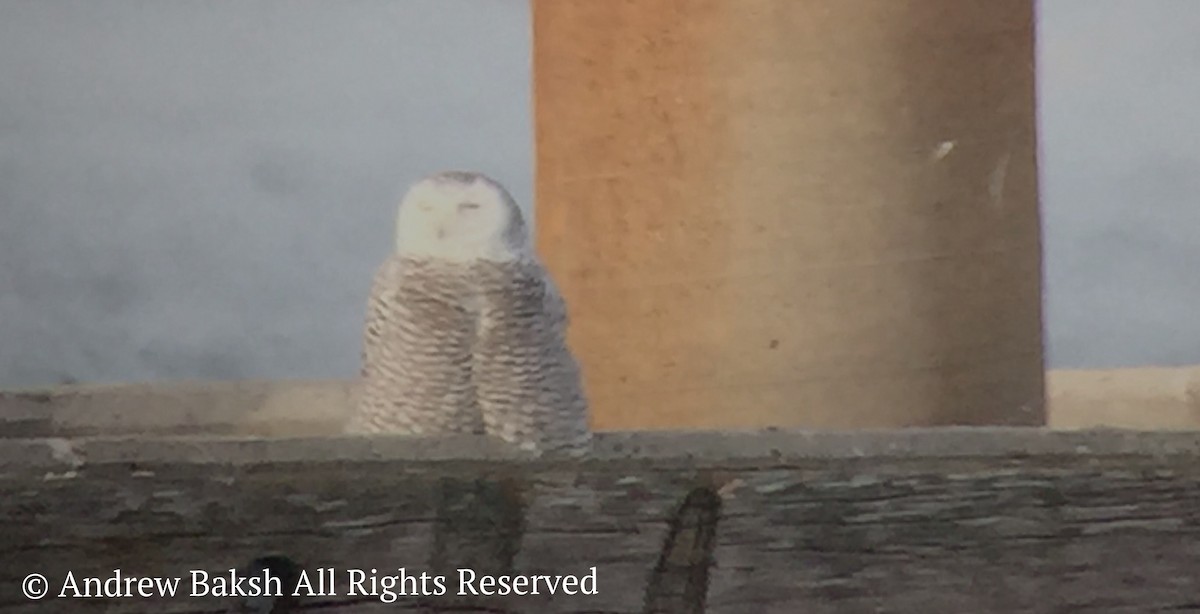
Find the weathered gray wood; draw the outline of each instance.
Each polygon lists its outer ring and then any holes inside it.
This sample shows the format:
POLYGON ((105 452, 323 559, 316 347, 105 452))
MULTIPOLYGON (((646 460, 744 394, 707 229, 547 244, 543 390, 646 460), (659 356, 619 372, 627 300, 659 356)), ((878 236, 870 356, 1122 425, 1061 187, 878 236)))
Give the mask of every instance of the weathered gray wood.
POLYGON ((237 605, 228 598, 26 600, 19 592, 24 575, 45 573, 56 590, 69 570, 81 576, 183 576, 194 568, 218 575, 270 554, 285 555, 314 577, 320 567, 336 569, 338 594, 300 599, 296 607, 348 612, 429 611, 460 605, 445 596, 402 597, 395 603, 346 595, 348 569, 417 576, 467 566, 481 573, 585 574, 596 566, 599 595, 475 599, 473 605, 511 612, 829 612, 1200 612, 1200 433, 1060 432, 1032 429, 934 429, 845 433, 617 433, 601 435, 595 456, 581 461, 526 459, 477 440, 416 441, 400 437, 272 439, 215 437, 0 439, 0 553, 0 611, 222 612, 237 605))

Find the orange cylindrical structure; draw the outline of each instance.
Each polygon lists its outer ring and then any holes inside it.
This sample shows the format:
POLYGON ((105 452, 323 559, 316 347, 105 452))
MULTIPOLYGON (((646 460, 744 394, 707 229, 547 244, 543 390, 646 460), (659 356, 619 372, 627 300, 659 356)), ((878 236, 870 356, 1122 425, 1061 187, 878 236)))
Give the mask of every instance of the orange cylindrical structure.
POLYGON ((570 343, 581 360, 597 429, 784 427, 838 428, 965 424, 1044 424, 1040 236, 1037 194, 1034 81, 1034 21, 1032 0, 533 0, 537 244, 571 309, 570 343))

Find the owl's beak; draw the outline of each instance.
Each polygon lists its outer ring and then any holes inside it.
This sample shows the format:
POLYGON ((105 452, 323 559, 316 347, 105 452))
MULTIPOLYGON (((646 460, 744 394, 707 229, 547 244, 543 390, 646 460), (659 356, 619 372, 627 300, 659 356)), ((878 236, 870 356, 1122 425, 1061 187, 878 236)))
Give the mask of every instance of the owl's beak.
POLYGON ((439 240, 441 240, 445 238, 446 233, 444 228, 440 226, 438 226, 436 231, 436 235, 439 240))

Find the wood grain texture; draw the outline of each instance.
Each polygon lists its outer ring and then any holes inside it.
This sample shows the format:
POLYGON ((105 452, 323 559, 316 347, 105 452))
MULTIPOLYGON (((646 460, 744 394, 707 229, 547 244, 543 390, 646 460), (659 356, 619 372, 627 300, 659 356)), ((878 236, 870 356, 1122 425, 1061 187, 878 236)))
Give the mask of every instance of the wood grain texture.
POLYGON ((273 439, 215 437, 0 439, 0 553, 0 611, 224 612, 229 611, 746 612, 1200 612, 1200 504, 1200 433, 968 428, 862 432, 616 433, 600 435, 596 454, 582 461, 533 460, 476 440, 417 441, 401 437, 273 439), (291 609, 247 610, 230 598, 27 600, 19 592, 21 579, 31 571, 45 574, 56 591, 69 570, 79 576, 183 576, 195 568, 219 575, 269 555, 283 555, 314 577, 322 567, 336 570, 337 595, 302 597, 291 609), (346 594, 348 569, 383 575, 445 573, 453 593, 457 567, 484 573, 586 574, 595 565, 598 595, 485 599, 400 596, 395 603, 346 594))

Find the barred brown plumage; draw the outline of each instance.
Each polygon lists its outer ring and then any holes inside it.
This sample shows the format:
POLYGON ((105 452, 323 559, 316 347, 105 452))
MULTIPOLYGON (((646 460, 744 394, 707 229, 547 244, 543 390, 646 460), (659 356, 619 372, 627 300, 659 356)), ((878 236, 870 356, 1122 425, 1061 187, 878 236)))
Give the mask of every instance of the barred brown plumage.
POLYGON ((475 265, 482 296, 480 322, 472 363, 476 394, 487 432, 523 449, 537 452, 556 451, 579 452, 585 450, 590 440, 587 418, 587 404, 583 392, 579 367, 566 343, 567 319, 565 305, 550 277, 536 260, 528 258, 503 263, 487 262, 475 265))
POLYGON ((465 306, 472 289, 462 264, 431 262, 393 255, 377 271, 369 300, 364 332, 361 379, 357 409, 348 428, 352 433, 393 432, 416 435, 444 435, 464 433, 483 433, 482 421, 475 403, 470 368, 476 313, 465 306))

